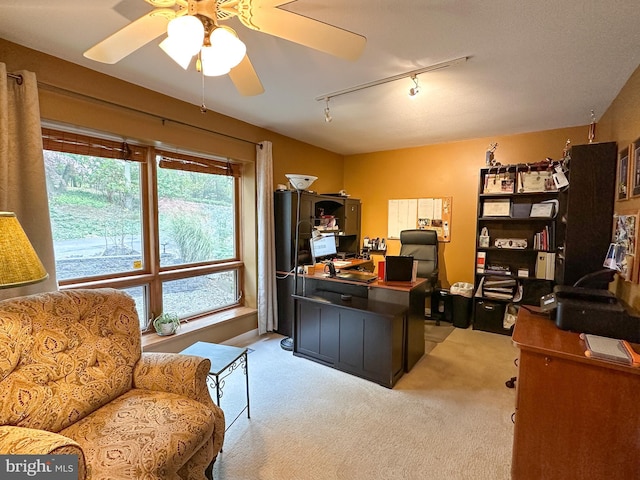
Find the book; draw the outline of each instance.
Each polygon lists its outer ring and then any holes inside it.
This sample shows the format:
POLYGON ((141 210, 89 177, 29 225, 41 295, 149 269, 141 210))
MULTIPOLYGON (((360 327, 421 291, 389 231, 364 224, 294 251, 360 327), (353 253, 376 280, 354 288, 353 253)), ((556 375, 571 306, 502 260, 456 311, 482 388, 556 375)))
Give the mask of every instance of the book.
POLYGON ((514 278, 509 278, 505 279, 492 277, 487 277, 484 284, 487 287, 503 287, 508 286, 512 287, 516 286, 516 282, 514 278))
POLYGON ((554 280, 555 276, 555 253, 547 252, 546 257, 546 264, 545 273, 546 271, 545 279, 548 280, 554 280))
POLYGON ((485 268, 485 273, 493 275, 507 276, 511 275, 511 271, 509 265, 491 264, 487 264, 485 268))
POLYGON ((488 298, 494 299, 507 300, 512 300, 513 298, 513 294, 511 293, 504 293, 488 291, 485 290, 483 293, 484 296, 488 298))
POLYGON ((538 252, 536 261, 535 270, 535 277, 539 279, 546 279, 547 257, 547 252, 538 252))
POLYGON ((476 268, 476 272, 479 273, 484 273, 485 271, 486 252, 477 252, 476 268))
POLYGON ((584 340, 586 348, 585 352, 585 356, 592 358, 610 361, 627 365, 640 366, 640 355, 636 353, 627 341, 583 333, 579 337, 584 340))

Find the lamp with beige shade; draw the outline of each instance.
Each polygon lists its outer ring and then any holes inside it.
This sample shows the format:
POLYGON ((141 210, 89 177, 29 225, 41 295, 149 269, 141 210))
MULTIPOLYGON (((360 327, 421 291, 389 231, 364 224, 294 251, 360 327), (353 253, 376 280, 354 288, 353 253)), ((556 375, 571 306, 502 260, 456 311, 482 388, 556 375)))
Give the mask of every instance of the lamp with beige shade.
POLYGON ((11 212, 0 212, 0 289, 23 286, 43 281, 48 278, 48 274, 20 224, 15 214, 11 212))

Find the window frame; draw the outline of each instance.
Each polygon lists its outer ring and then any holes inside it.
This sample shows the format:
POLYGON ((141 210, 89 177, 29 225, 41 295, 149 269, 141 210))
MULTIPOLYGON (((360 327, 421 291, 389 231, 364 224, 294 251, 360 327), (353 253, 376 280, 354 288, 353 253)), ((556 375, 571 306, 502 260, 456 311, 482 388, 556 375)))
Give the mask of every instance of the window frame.
POLYGON ((179 315, 183 322, 194 320, 222 311, 244 305, 244 264, 241 251, 242 237, 240 216, 242 204, 241 192, 242 164, 214 156, 194 152, 174 151, 134 141, 118 141, 107 137, 103 138, 97 134, 76 133, 55 128, 43 127, 43 150, 48 150, 136 162, 140 164, 141 198, 141 223, 144 267, 139 270, 57 281, 61 289, 82 288, 101 288, 108 287, 120 289, 134 287, 144 287, 148 319, 141 319, 141 332, 152 331, 152 320, 163 311, 162 284, 167 281, 177 280, 214 273, 235 271, 237 297, 234 303, 192 315, 179 315), (159 155, 169 157, 173 160, 184 161, 186 168, 172 167, 176 169, 214 175, 221 169, 226 169, 234 179, 234 258, 160 267, 160 256, 157 172, 159 167, 155 158, 159 155), (202 163, 206 168, 188 168, 194 162, 202 163))

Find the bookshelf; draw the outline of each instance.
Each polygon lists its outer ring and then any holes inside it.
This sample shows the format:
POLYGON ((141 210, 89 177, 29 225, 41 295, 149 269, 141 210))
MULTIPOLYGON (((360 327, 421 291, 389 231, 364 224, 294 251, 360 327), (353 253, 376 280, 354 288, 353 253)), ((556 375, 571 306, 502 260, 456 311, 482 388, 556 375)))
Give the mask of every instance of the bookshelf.
POLYGON ((495 333, 510 334, 512 329, 503 327, 504 314, 508 304, 521 302, 525 292, 550 292, 554 272, 554 260, 556 249, 556 223, 559 211, 558 191, 554 184, 549 182, 523 187, 521 173, 547 175, 549 163, 534 167, 514 165, 481 169, 479 180, 476 256, 476 266, 473 328, 495 333))
MULTIPOLYGON (((525 304, 538 305, 541 296, 551 292, 554 284, 571 285, 583 276, 601 269, 612 235, 617 149, 615 142, 572 146, 567 157, 557 161, 548 159, 537 164, 521 164, 480 169, 478 196, 475 287, 473 307, 473 328, 503 334, 510 335, 514 326, 504 329, 503 320, 509 304, 525 304), (568 186, 560 186, 552 177, 559 167, 569 180, 568 186)), ((608 288, 605 284, 596 288, 608 288)))

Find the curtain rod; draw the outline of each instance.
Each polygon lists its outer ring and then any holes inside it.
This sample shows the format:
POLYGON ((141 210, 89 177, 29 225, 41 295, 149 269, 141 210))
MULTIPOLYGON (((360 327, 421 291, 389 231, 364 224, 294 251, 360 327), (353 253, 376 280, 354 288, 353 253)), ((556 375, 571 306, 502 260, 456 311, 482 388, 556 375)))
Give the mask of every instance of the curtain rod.
POLYGON ((18 74, 11 73, 7 73, 7 76, 10 78, 15 79, 18 85, 20 85, 23 83, 23 79, 22 75, 18 74))
MULTIPOLYGON (((88 95, 72 91, 61 87, 38 81, 38 86, 51 91, 66 94, 64 95, 73 96, 114 107, 116 107, 136 113, 146 115, 162 121, 162 123, 169 122, 179 125, 188 127, 228 138, 262 147, 262 144, 220 132, 184 122, 165 117, 110 101, 105 100, 88 95)), ((18 79, 18 83, 22 83, 22 75, 14 74, 9 73, 8 76, 18 79)))

